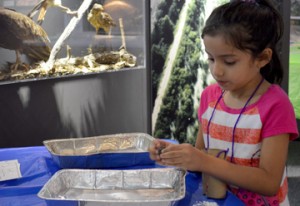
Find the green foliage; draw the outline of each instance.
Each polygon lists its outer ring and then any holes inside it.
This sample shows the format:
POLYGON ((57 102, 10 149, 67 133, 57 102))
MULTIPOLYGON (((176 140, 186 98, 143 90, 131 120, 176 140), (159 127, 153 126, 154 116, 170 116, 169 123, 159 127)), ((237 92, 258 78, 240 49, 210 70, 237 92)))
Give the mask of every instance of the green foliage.
POLYGON ((179 1, 169 1, 172 2, 171 6, 169 8, 168 15, 172 21, 172 22, 176 22, 179 16, 182 6, 183 6, 185 1, 181 0, 179 1))
POLYGON ((169 6, 170 1, 166 0, 162 0, 160 4, 158 6, 156 15, 156 19, 158 19, 163 18, 166 14, 167 16, 168 10, 165 8, 169 8, 170 4, 169 6))
POLYGON ((172 44, 174 38, 173 33, 174 28, 174 24, 173 24, 168 16, 166 16, 164 17, 158 21, 157 25, 160 27, 161 35, 160 34, 161 38, 165 41, 163 42, 169 45, 172 44))
POLYGON ((298 80, 300 73, 300 47, 296 45, 300 45, 300 42, 296 42, 290 46, 290 55, 289 64, 290 68, 289 73, 289 91, 288 89, 290 99, 292 103, 293 104, 297 119, 300 119, 300 93, 299 95, 300 81, 298 80))
MULTIPOLYGON (((200 28, 204 21, 200 14, 204 9, 204 2, 202 1, 194 0, 188 11, 187 23, 184 29, 184 34, 180 42, 176 60, 173 64, 172 74, 170 79, 165 97, 163 98, 163 102, 155 127, 154 136, 158 138, 172 138, 177 140, 180 142, 185 142, 194 143, 197 133, 197 112, 194 107, 199 102, 194 102, 194 87, 197 80, 198 71, 202 66, 206 72, 208 67, 202 65, 206 64, 200 60, 201 50, 200 28)), ((173 4, 172 4, 169 11, 170 21, 174 22, 173 11, 175 11, 173 4)), ((167 27, 160 24, 159 29, 167 27)), ((167 37, 161 34, 160 39, 165 38, 167 37)), ((166 24, 168 19, 163 19, 166 24)), ((162 41, 166 43, 165 39, 162 41)))
MULTIPOLYGON (((180 12, 184 3, 185 2, 180 0, 178 1, 162 0, 157 9, 156 14, 156 22, 153 29, 151 36, 152 46, 151 56, 152 60, 152 94, 157 94, 157 88, 161 74, 163 70, 166 57, 168 53, 168 50, 173 41, 173 37, 174 27, 178 18, 180 12), (169 17, 169 13, 173 17, 171 18, 169 17)), ((154 101, 155 97, 152 97, 153 101, 154 101)))
MULTIPOLYGON (((164 43, 163 44, 163 39, 157 44, 153 44, 151 50, 151 61, 153 66, 152 67, 151 74, 152 72, 152 92, 157 93, 157 86, 159 82, 160 78, 160 74, 163 72, 163 68, 165 63, 165 58, 168 52, 169 47, 170 46, 164 43)), ((152 104, 154 104, 154 99, 152 99, 152 104)))
POLYGON ((166 44, 171 44, 173 40, 173 32, 174 26, 169 17, 167 16, 165 16, 157 21, 154 28, 152 35, 152 44, 154 44, 154 45, 162 42, 166 44))
POLYGON ((157 73, 161 73, 165 62, 164 61, 168 51, 169 47, 169 45, 165 44, 161 41, 160 43, 156 45, 152 45, 151 54, 152 52, 152 59, 151 59, 154 64, 159 67, 155 70, 159 72, 157 73))

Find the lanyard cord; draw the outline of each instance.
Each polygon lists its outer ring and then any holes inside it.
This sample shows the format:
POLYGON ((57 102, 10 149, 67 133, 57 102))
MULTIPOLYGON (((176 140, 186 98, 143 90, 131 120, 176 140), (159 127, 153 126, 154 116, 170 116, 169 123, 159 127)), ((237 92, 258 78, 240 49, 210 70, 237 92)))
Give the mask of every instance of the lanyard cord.
MULTIPOLYGON (((234 142, 235 136, 234 136, 236 128, 237 125, 243 112, 245 111, 248 104, 255 94, 263 82, 264 80, 264 78, 262 78, 262 79, 256 87, 252 94, 251 95, 248 99, 240 112, 238 117, 234 125, 232 133, 232 152, 231 156, 230 161, 233 162, 234 154, 234 142)), ((216 103, 213 109, 212 113, 208 122, 207 129, 207 150, 209 147, 209 130, 210 124, 215 112, 217 106, 222 98, 225 91, 223 90, 216 103)))
POLYGON ((211 122, 211 121, 213 117, 217 106, 222 98, 225 91, 226 90, 223 90, 216 103, 213 109, 212 113, 208 122, 207 129, 207 136, 206 134, 207 138, 207 146, 206 150, 210 149, 209 148, 209 129, 211 122))

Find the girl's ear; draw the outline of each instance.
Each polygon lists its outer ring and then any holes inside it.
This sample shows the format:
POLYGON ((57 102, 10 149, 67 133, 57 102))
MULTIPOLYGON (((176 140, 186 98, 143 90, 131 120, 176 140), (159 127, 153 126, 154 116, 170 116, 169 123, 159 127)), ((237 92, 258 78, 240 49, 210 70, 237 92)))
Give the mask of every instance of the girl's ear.
POLYGON ((260 68, 264 67, 264 66, 270 62, 272 58, 272 54, 273 52, 271 48, 265 48, 257 58, 257 67, 260 68))

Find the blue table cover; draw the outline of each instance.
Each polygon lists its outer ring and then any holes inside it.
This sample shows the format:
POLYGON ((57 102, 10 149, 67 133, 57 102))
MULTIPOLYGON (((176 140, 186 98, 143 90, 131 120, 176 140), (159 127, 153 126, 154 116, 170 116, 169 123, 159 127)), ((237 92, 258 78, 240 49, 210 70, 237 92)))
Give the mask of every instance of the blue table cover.
MULTIPOLYGON (((50 154, 44 146, 40 146, 36 147, 8 148, 0 149, 0 161, 13 160, 17 159, 19 161, 22 177, 18 179, 4 181, 0 181, 0 206, 44 206, 48 205, 65 206, 74 206, 79 204, 75 201, 47 201, 38 197, 37 194, 46 182, 50 179, 53 174, 60 169, 54 162, 50 154)), ((186 176, 186 193, 185 198, 172 203, 172 206, 202 206, 209 202, 213 202, 220 206, 239 206, 244 204, 232 194, 228 192, 225 199, 217 200, 208 198, 202 194, 201 175, 200 173, 188 172, 186 176)), ((162 167, 158 165, 141 165, 128 168, 118 168, 121 169, 134 169, 154 167, 162 167)))

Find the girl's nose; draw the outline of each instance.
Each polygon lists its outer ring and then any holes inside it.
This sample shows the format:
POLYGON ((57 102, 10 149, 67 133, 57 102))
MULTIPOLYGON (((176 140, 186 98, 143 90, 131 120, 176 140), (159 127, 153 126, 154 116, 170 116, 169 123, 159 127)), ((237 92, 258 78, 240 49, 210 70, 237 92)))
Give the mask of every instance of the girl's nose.
POLYGON ((211 65, 211 73, 214 75, 212 76, 221 77, 224 75, 224 71, 221 65, 215 62, 213 62, 215 63, 211 65))

